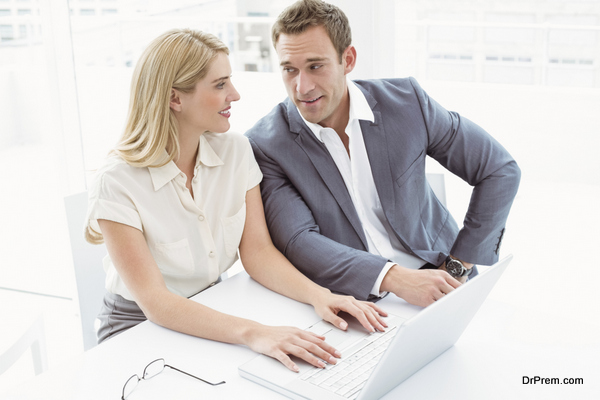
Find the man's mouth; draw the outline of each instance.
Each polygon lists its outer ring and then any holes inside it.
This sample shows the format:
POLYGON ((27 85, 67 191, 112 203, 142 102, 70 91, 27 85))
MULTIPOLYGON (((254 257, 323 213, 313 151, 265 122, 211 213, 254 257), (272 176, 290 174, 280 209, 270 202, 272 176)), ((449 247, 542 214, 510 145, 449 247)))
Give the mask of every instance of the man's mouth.
POLYGON ((310 104, 314 103, 322 98, 324 96, 319 96, 319 97, 307 100, 298 100, 303 103, 310 104))

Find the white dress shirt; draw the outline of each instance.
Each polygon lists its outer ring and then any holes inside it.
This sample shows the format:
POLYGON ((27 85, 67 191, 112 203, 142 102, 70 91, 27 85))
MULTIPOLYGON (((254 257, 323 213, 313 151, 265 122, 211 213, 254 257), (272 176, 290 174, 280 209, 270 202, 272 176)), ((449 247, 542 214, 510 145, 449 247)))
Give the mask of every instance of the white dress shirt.
POLYGON ((373 254, 380 255, 390 260, 381 272, 370 293, 377 296, 381 295, 380 287, 384 277, 391 267, 395 264, 414 269, 422 267, 426 262, 408 253, 396 237, 384 214, 375 185, 359 120, 374 122, 374 116, 363 93, 351 80, 347 78, 347 83, 350 100, 349 120, 344 132, 349 136, 349 155, 339 136, 332 128, 328 128, 303 120, 319 140, 326 146, 343 178, 360 220, 368 243, 368 251, 373 254))
MULTIPOLYGON (((141 231, 170 291, 185 297, 192 296, 210 285, 237 260, 237 252, 245 222, 246 211, 245 200, 246 192, 260 183, 262 175, 254 156, 247 138, 240 134, 222 133, 206 133, 201 136, 192 185, 194 198, 185 186, 186 178, 173 161, 159 168, 140 168, 131 166, 118 156, 114 155, 107 158, 105 165, 98 170, 93 184, 90 188, 86 227, 101 233, 97 220, 102 218, 131 226, 141 231)), ((134 300, 115 268, 108 254, 103 261, 106 274, 106 289, 129 300, 134 300)))

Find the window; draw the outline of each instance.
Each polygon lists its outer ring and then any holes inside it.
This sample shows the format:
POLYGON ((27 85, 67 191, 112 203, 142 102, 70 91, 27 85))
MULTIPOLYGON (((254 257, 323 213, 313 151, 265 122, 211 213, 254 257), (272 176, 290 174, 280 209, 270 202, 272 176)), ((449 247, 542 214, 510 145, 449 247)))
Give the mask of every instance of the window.
POLYGON ((11 25, 3 24, 1 25, 0 26, 0 41, 6 41, 11 40, 14 38, 13 33, 13 26, 11 25))

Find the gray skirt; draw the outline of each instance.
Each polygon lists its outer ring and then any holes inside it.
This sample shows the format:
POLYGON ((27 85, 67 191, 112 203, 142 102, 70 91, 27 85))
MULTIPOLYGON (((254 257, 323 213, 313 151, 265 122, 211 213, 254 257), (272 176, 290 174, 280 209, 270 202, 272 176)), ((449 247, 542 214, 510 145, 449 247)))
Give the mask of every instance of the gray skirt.
POLYGON ((97 335, 99 344, 106 340, 123 332, 147 319, 142 311, 137 304, 133 301, 128 300, 117 294, 107 292, 104 297, 102 307, 97 317, 100 323, 97 335))
MULTIPOLYGON (((104 297, 102 307, 97 317, 100 323, 97 334, 98 338, 98 344, 131 328, 138 324, 147 320, 147 319, 140 307, 133 301, 128 300, 117 294, 107 292, 104 297)), ((199 293, 222 281, 220 276, 217 280, 199 292, 199 293)))

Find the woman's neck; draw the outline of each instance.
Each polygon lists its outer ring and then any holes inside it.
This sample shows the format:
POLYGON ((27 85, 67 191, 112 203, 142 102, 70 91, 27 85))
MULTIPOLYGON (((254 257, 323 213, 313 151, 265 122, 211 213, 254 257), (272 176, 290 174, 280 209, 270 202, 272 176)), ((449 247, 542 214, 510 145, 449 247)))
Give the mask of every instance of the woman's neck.
POLYGON ((187 174, 185 170, 191 166, 192 170, 193 170, 197 156, 199 145, 199 139, 202 134, 183 134, 179 133, 179 156, 177 160, 175 160, 176 165, 185 173, 187 174))
POLYGON ((186 186, 193 198, 193 189, 191 184, 194 176, 194 172, 199 145, 200 134, 196 134, 182 135, 180 132, 179 139, 179 156, 177 160, 174 160, 177 166, 186 176, 186 186))

